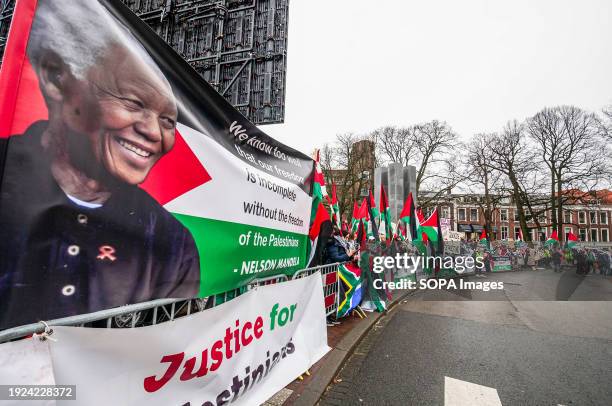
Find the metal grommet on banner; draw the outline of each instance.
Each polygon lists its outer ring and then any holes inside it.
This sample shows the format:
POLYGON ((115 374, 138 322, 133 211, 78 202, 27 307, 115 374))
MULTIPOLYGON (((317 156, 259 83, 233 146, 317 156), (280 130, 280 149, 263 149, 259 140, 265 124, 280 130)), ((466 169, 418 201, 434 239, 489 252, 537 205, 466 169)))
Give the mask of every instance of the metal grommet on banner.
POLYGON ((38 322, 41 323, 45 326, 43 333, 34 333, 33 336, 38 338, 42 341, 49 340, 57 343, 57 339, 51 337, 52 333, 53 335, 53 330, 46 322, 42 320, 38 322))

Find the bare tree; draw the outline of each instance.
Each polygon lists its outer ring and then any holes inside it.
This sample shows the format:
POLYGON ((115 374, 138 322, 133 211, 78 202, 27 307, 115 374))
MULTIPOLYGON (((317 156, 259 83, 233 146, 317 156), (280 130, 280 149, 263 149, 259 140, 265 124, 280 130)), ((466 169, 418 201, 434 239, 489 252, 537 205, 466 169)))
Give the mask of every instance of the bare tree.
POLYGON ((457 141, 458 137, 447 123, 434 120, 429 122, 407 127, 386 126, 371 132, 371 138, 376 141, 378 156, 381 162, 393 162, 405 165, 413 165, 417 168, 416 181, 416 188, 417 194, 426 188, 433 193, 420 194, 420 205, 426 207, 437 202, 441 196, 449 191, 463 180, 459 162, 455 157, 462 144, 457 141))
POLYGON ((437 120, 417 125, 414 132, 415 142, 415 146, 418 153, 415 164, 417 168, 416 185, 417 194, 422 186, 428 181, 440 178, 440 168, 452 164, 452 159, 449 155, 458 144, 457 140, 458 136, 446 122, 441 122, 437 120))
POLYGON ((491 146, 496 136, 494 133, 488 134, 483 133, 474 135, 467 145, 467 151, 470 157, 465 168, 466 172, 465 181, 468 191, 475 195, 483 195, 476 202, 484 216, 485 222, 485 228, 488 236, 493 236, 492 231, 492 225, 494 222, 494 214, 498 209, 501 202, 504 196, 503 191, 503 181, 501 172, 491 167, 490 163, 493 154, 491 146))
POLYGON ((378 129, 372 132, 372 137, 375 139, 378 153, 384 160, 396 163, 406 166, 413 162, 416 154, 415 139, 415 127, 406 127, 386 126, 378 129))
POLYGON ((538 152, 549 170, 551 218, 553 229, 557 229, 562 239, 563 207, 564 189, 578 188, 583 189, 594 188, 610 171, 607 154, 607 147, 601 137, 601 127, 596 114, 586 112, 574 106, 562 106, 551 108, 546 108, 527 120, 526 125, 527 131, 538 147, 538 152))
POLYGON ((528 218, 526 208, 530 209, 529 218, 534 211, 536 204, 532 204, 530 199, 534 198, 541 185, 537 175, 538 165, 536 155, 528 144, 525 134, 523 125, 516 120, 512 120, 507 123, 500 134, 497 134, 490 139, 490 146, 491 152, 488 163, 490 169, 499 171, 504 174, 508 184, 508 194, 512 196, 518 216, 519 223, 524 237, 527 241, 531 241, 531 234, 527 224, 528 218))
POLYGON ((377 164, 374 148, 374 142, 370 135, 360 136, 353 133, 338 134, 334 143, 324 145, 320 152, 320 163, 327 185, 335 183, 337 187, 339 208, 345 219, 350 220, 354 201, 359 200, 362 190, 366 190, 372 186, 373 170, 377 164))
POLYGON ((601 121, 602 137, 608 141, 612 141, 612 103, 602 109, 603 118, 601 121))

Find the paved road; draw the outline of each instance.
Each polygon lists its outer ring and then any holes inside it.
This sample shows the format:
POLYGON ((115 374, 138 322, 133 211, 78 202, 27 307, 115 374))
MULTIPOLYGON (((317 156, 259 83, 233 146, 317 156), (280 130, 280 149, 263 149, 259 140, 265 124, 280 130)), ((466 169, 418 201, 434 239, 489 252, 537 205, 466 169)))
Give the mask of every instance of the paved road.
POLYGON ((485 293, 478 291, 434 291, 420 292, 395 308, 366 336, 340 374, 341 382, 332 385, 320 405, 459 405, 463 406, 490 405, 612 405, 612 278, 597 276, 578 277, 569 270, 561 274, 540 270, 492 275, 488 279, 470 278, 471 281, 489 280, 504 281, 505 290, 485 293), (565 301, 551 301, 562 297, 565 301))

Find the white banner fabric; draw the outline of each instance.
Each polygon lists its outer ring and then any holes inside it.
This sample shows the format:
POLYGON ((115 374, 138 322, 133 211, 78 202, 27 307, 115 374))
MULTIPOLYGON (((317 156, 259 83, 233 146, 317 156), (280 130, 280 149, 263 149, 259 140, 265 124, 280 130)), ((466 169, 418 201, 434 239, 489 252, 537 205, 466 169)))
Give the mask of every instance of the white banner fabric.
MULTIPOLYGON (((157 325, 132 329, 101 329, 74 327, 53 327, 55 342, 49 342, 55 384, 76 385, 76 401, 64 401, 68 405, 170 405, 185 406, 256 405, 261 404, 300 375, 328 352, 325 312, 321 277, 318 273, 306 278, 257 288, 217 307, 195 314, 157 325)), ((0 345, 0 354, 10 351, 9 344, 0 345)), ((33 384, 37 371, 31 370, 33 384)))

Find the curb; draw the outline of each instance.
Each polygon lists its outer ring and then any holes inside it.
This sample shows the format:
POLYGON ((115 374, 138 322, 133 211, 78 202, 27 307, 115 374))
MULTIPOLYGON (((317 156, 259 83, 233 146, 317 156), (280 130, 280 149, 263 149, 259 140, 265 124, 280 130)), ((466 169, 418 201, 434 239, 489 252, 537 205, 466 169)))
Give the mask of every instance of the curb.
POLYGON ((388 312, 409 295, 419 292, 419 289, 403 292, 394 300, 389 305, 385 311, 381 313, 374 313, 369 314, 367 319, 357 325, 328 353, 327 358, 321 367, 311 381, 298 398, 294 401, 292 405, 297 406, 311 406, 316 404, 324 393, 345 362, 364 336, 379 319, 388 314, 388 312))

